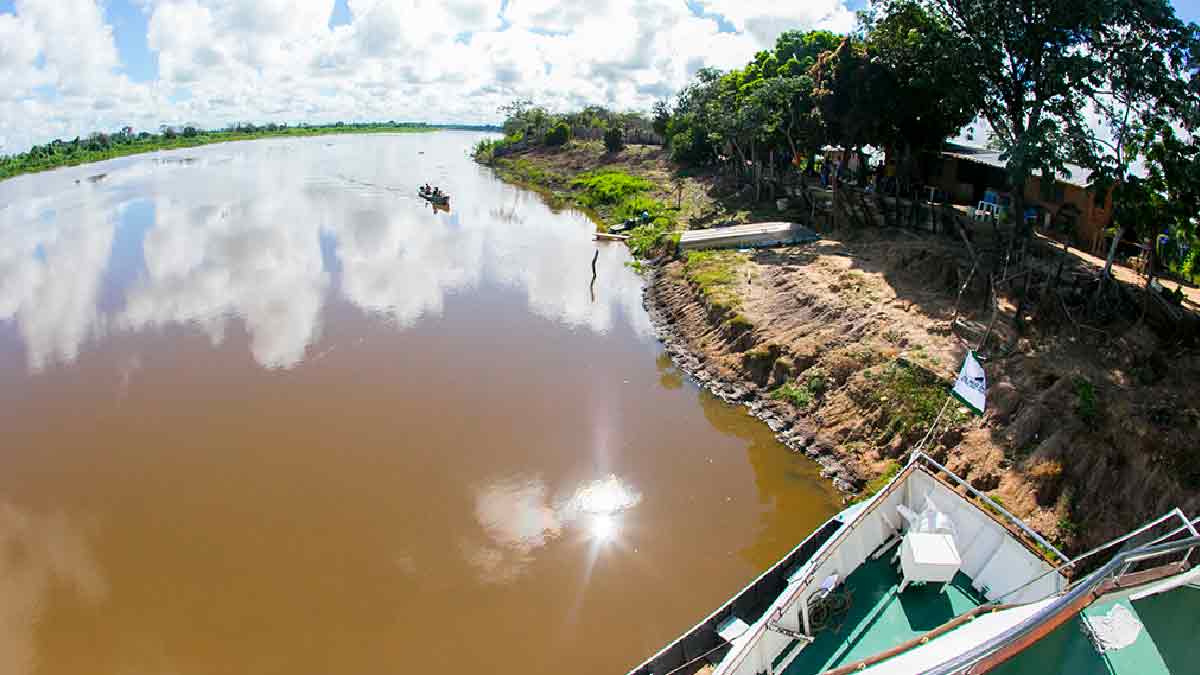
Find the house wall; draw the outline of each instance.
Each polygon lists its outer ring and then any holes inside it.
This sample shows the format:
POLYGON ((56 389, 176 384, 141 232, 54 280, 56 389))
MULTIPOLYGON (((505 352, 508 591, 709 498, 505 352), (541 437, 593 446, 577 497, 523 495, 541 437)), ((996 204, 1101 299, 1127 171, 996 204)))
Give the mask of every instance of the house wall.
MULTIPOLYGON (((1041 190, 1042 178, 1031 178, 1026 185, 1025 196, 1027 203, 1041 205, 1052 214, 1067 204, 1073 205, 1078 211, 1079 215, 1076 224, 1076 235, 1078 244, 1086 249, 1095 251, 1102 245, 1105 229, 1110 225, 1112 218, 1112 202, 1111 193, 1108 194, 1103 205, 1097 207, 1092 192, 1082 187, 1058 182, 1058 186, 1062 191, 1062 199, 1044 199, 1041 190)), ((1058 197, 1057 190, 1051 194, 1058 197)))
MULTIPOLYGON (((1105 230, 1111 225, 1113 206, 1110 192, 1102 205, 1096 205, 1092 192, 1083 187, 1057 181, 1056 190, 1050 191, 1051 198, 1047 199, 1041 194, 1041 177, 1033 177, 1025 185, 1024 194, 1027 205, 1040 205, 1053 215, 1067 204, 1073 205, 1079 213, 1075 229, 1077 244, 1094 253, 1102 248, 1105 230)), ((953 203, 975 206, 986 188, 1001 189, 1004 179, 1002 170, 991 166, 947 156, 942 156, 929 177, 930 183, 947 194, 953 203)))
POLYGON ((986 189, 1003 190, 1006 180, 1003 170, 982 164, 964 161, 954 157, 942 156, 933 175, 929 176, 930 184, 944 192, 952 203, 974 206, 981 200, 986 189))

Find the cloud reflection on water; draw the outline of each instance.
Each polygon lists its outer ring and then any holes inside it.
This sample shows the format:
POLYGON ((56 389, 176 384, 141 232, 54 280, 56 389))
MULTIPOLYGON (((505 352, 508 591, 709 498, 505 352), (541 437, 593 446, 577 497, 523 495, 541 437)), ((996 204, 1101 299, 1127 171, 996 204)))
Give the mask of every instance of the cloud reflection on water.
POLYGON ((304 360, 309 346, 320 338, 322 315, 332 289, 360 309, 404 327, 427 315, 440 315, 447 294, 489 283, 523 290, 531 312, 568 326, 606 333, 622 313, 637 333, 648 336, 651 328, 640 307, 637 276, 621 268, 618 249, 606 250, 596 297, 590 295, 590 233, 581 216, 553 216, 535 195, 500 184, 462 157, 441 171, 459 183, 462 196, 453 215, 433 215, 395 184, 419 183, 419 168, 404 163, 406 137, 370 139, 343 137, 318 144, 267 142, 191 150, 200 160, 185 164, 126 159, 98 183, 69 183, 69 173, 26 177, 17 185, 0 184, 0 201, 13 200, 0 213, 0 320, 17 324, 31 372, 52 364, 72 364, 88 340, 118 331, 140 331, 172 325, 192 325, 220 345, 232 318, 244 322, 255 362, 267 368, 291 368, 304 360), (123 264, 113 252, 114 236, 128 202, 149 198, 153 205, 153 220, 141 240, 142 271, 116 292, 122 299, 109 312, 99 310, 99 292, 109 266, 123 264), (394 153, 364 153, 365 142, 395 144, 394 153), (323 257, 322 238, 333 239, 333 262, 323 257), (44 193, 30 187, 44 179, 44 193))
POLYGON ((464 539, 461 544, 463 556, 483 584, 503 584, 512 582, 524 574, 534 560, 534 553, 559 537, 567 526, 578 526, 587 537, 599 543, 606 543, 619 538, 624 515, 641 501, 641 495, 613 474, 603 478, 582 483, 565 499, 552 503, 547 483, 541 478, 503 478, 488 484, 477 492, 475 500, 475 517, 485 536, 485 542, 464 539))
POLYGON ((72 202, 61 204, 56 211, 47 200, 37 200, 0 211, 0 312, 0 321, 14 320, 25 345, 27 362, 31 371, 41 371, 46 365, 74 362, 82 343, 101 329, 102 323, 97 308, 101 278, 107 264, 119 210, 108 204, 90 186, 81 190, 72 202))
POLYGON ((35 632, 40 618, 49 611, 52 594, 58 589, 65 589, 84 602, 93 605, 104 600, 108 593, 108 586, 94 557, 85 531, 63 514, 37 514, 0 501, 0 673, 7 675, 29 675, 35 671, 37 646, 35 632))

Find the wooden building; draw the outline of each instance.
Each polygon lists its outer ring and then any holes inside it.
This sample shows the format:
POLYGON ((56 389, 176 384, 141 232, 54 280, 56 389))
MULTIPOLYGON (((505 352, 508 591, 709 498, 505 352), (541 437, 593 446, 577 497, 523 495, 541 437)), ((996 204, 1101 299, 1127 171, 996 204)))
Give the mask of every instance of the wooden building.
MULTIPOLYGON (((1075 244, 1089 251, 1098 252, 1103 248, 1105 232, 1112 220, 1112 201, 1110 192, 1100 201, 1088 187, 1090 171, 1080 166, 1068 164, 1065 172, 1057 173, 1051 184, 1043 186, 1045 178, 1041 176, 1030 177, 1023 189, 1026 206, 1037 210, 1037 224, 1052 236, 1073 236, 1075 244)), ((929 184, 944 193, 951 202, 977 207, 989 191, 1002 193, 1006 198, 1011 189, 1000 152, 988 149, 950 143, 930 165, 929 184)))

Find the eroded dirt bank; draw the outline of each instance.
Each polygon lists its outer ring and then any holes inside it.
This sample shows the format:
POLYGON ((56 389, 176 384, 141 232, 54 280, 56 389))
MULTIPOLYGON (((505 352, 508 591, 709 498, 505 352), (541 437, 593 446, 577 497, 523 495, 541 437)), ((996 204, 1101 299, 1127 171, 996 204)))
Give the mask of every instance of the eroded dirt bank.
MULTIPOLYGON (((870 489, 897 468, 923 437, 946 399, 946 392, 980 321, 950 324, 959 280, 959 256, 952 243, 896 232, 848 243, 828 239, 806 247, 739 253, 732 251, 692 254, 690 259, 666 261, 651 273, 645 302, 674 361, 725 400, 743 403, 773 429, 788 447, 820 461, 826 475, 848 494, 870 489)), ((1195 456, 1200 430, 1193 385, 1200 370, 1200 356, 1169 352, 1144 326, 1131 328, 1102 347, 1068 333, 1014 339, 1015 350, 986 349, 990 407, 981 418, 952 401, 925 451, 1062 546, 1077 551, 1106 540, 1176 505, 1192 513, 1198 508, 1195 456)), ((996 344, 1010 341, 1001 325, 996 344)))

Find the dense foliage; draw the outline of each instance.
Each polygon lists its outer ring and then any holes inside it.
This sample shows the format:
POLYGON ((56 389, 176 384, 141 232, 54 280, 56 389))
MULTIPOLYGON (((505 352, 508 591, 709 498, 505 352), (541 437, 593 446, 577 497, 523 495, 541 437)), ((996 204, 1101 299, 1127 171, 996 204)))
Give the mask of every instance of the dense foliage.
POLYGON ((605 131, 603 137, 604 145, 607 151, 611 153, 619 152, 625 146, 624 134, 621 128, 617 127, 612 127, 605 131))
POLYGON ((548 146, 562 146, 569 140, 570 134, 570 127, 566 122, 560 120, 551 126, 544 138, 544 144, 548 146))

